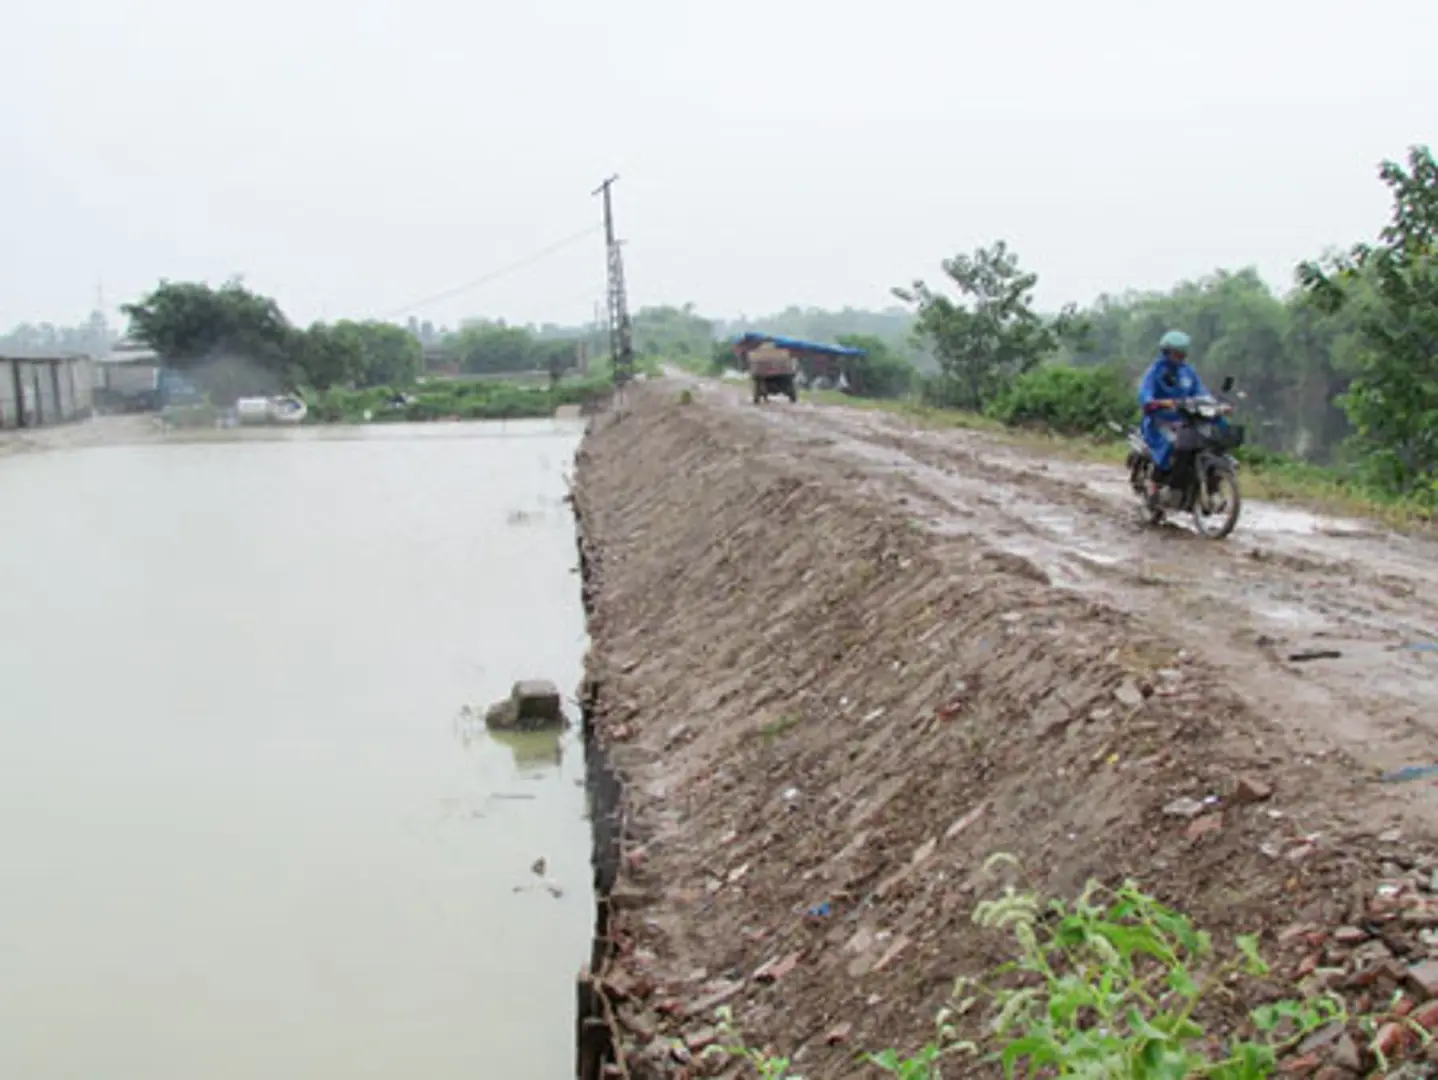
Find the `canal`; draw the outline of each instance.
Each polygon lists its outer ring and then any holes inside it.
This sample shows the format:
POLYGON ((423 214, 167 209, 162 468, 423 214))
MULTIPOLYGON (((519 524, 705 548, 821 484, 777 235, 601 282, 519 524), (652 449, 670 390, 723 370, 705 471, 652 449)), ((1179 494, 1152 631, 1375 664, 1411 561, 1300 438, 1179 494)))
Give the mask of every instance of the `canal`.
POLYGON ((593 917, 579 736, 498 743, 460 714, 503 695, 516 677, 548 677, 570 694, 580 679, 585 642, 572 519, 562 498, 580 424, 545 422, 303 430, 246 441, 94 448, 0 459, 0 678, 0 1076, 29 1080, 399 1080, 548 1080, 573 1074, 574 975, 587 956, 593 917))

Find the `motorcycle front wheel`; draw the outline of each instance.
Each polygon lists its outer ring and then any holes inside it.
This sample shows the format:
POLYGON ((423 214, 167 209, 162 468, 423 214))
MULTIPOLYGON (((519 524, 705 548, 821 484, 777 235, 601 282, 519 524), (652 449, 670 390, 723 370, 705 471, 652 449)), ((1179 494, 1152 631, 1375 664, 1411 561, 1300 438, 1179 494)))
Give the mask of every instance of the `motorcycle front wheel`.
POLYGON ((1145 522, 1150 525, 1157 525, 1162 523, 1165 517, 1164 509, 1150 501, 1147 492, 1148 481, 1151 474, 1151 466, 1147 461, 1132 454, 1129 456, 1130 478, 1130 485, 1137 499, 1139 516, 1145 522))
POLYGON ((1241 508, 1241 497, 1236 476, 1230 472, 1211 469, 1197 497, 1192 511, 1196 527, 1200 534, 1209 539, 1222 539, 1228 536, 1236 526, 1241 508))

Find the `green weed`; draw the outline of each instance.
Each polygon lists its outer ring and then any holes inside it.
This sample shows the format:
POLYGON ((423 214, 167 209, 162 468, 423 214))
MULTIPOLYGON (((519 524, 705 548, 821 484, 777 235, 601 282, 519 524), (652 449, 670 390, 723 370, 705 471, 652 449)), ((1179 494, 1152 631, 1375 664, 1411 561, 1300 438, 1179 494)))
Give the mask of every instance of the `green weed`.
MULTIPOLYGON (((1342 1002, 1335 996, 1273 1002, 1253 1009, 1239 1032, 1211 1030, 1203 1008, 1237 979, 1268 974, 1254 936, 1239 936, 1230 955, 1220 957, 1209 934, 1129 881, 1114 890, 1094 882, 1072 903, 1009 887, 997 898, 979 903, 972 917, 979 926, 1011 933, 1017 956, 980 979, 959 978, 950 1005, 939 1013, 931 1042, 909 1057, 894 1049, 862 1055, 861 1060, 900 1080, 943 1080, 942 1063, 951 1058, 968 1058, 951 1076, 969 1073, 975 1058, 999 1066, 1007 1078, 1066 1077, 1106 1080, 1266 1080, 1276 1072, 1279 1058, 1320 1027, 1348 1020, 1342 1002), (983 1035, 979 1042, 962 1040, 958 1028, 967 1016, 983 1035)), ((720 1025, 731 1041, 725 1051, 750 1063, 764 1080, 801 1080, 787 1060, 744 1046, 725 1010, 720 1025)), ((1014 860, 999 855, 989 865, 1014 860)))

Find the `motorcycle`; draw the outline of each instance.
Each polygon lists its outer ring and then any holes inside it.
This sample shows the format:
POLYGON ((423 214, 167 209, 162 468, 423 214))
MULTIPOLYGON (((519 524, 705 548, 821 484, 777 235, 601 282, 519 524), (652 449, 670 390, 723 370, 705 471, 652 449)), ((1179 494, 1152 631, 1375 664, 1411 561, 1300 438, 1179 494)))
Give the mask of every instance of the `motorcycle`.
MULTIPOLYGON (((1237 475, 1240 467, 1232 452, 1244 443, 1245 426, 1228 422, 1234 405, 1208 396, 1177 401, 1173 405, 1182 418, 1177 426, 1173 464, 1167 479, 1152 498, 1148 489, 1154 466, 1151 452, 1137 427, 1126 432, 1129 451, 1126 462, 1132 489, 1139 497, 1150 524, 1160 524, 1169 512, 1190 512, 1200 535, 1215 540, 1227 537, 1236 526, 1242 504, 1237 475)), ((1226 394, 1233 388, 1232 376, 1225 378, 1220 392, 1226 394)))

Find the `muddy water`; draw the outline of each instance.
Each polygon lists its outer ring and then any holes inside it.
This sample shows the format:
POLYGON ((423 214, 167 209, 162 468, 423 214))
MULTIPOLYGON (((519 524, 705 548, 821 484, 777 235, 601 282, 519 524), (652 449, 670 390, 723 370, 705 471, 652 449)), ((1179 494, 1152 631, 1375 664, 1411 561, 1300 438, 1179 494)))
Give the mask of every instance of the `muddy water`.
POLYGON ((447 426, 291 433, 280 439, 229 444, 116 447, 17 457, 0 465, 0 606, 0 1076, 40 1080, 303 1080, 553 1078, 573 1070, 573 975, 586 956, 592 921, 580 754, 575 738, 501 745, 460 717, 461 706, 499 697, 516 677, 540 673, 569 691, 579 680, 584 642, 571 519, 561 498, 579 427, 545 422, 496 428, 447 426))

